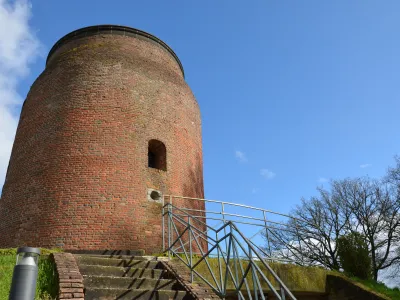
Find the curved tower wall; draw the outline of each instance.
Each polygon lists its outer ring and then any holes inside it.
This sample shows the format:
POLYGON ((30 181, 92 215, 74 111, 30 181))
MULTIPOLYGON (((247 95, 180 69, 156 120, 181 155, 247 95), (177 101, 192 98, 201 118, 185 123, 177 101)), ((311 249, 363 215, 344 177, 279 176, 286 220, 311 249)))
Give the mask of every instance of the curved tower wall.
MULTIPOLYGON (((31 87, 22 110, 0 203, 0 248, 25 245, 45 247, 60 247, 66 249, 144 249, 148 253, 159 252, 161 247, 161 205, 148 197, 149 189, 159 190, 166 194, 203 198, 202 146, 200 113, 198 104, 184 79, 182 67, 177 57, 167 45, 149 34, 131 28, 105 25, 80 29, 62 38, 50 52, 45 69, 31 87), (158 140, 166 146, 166 171, 149 167, 148 148, 150 140, 158 140)), ((186 200, 181 206, 197 209, 204 209, 204 203, 186 200)))

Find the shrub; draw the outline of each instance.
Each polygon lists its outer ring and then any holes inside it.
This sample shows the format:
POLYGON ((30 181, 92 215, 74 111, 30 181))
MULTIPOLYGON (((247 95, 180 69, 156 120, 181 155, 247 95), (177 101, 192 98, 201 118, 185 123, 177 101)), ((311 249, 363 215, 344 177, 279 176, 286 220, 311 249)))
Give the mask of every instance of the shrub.
POLYGON ((361 279, 371 279, 371 259, 369 255, 368 246, 363 235, 357 232, 353 232, 344 236, 342 236, 337 239, 337 243, 338 255, 340 259, 341 265, 345 272, 351 276, 355 276, 361 279))

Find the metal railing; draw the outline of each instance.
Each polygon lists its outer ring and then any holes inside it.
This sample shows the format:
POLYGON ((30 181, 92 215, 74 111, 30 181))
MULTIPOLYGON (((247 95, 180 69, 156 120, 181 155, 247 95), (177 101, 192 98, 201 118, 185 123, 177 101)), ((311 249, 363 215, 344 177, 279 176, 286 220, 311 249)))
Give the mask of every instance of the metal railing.
MULTIPOLYGON (((264 244, 262 248, 264 259, 286 263, 294 263, 300 265, 306 265, 302 251, 292 251, 301 249, 301 242, 294 240, 288 245, 281 237, 280 233, 283 232, 295 235, 293 223, 300 221, 289 215, 247 205, 240 204, 215 200, 177 196, 168 195, 163 198, 163 206, 167 203, 174 205, 195 217, 205 221, 209 227, 218 228, 228 221, 232 221, 245 235, 250 240, 259 245, 264 244), (188 208, 184 206, 194 207, 192 203, 184 205, 178 201, 196 201, 202 204, 205 209, 198 209, 188 208), (283 256, 282 251, 287 252, 283 256)), ((166 250, 166 232, 163 228, 163 249, 166 250)), ((300 226, 295 231, 301 232, 302 230, 300 226)), ((166 222, 163 221, 163 227, 166 222)))
POLYGON ((286 218, 290 216, 258 208, 226 202, 193 198, 187 198, 172 196, 167 196, 163 204, 163 219, 162 226, 164 251, 168 252, 169 257, 174 256, 184 263, 190 270, 192 281, 198 278, 207 284, 219 297, 224 298, 233 294, 237 295, 239 299, 265 299, 268 292, 274 295, 276 299, 296 299, 283 282, 266 261, 272 258, 271 254, 252 240, 259 232, 265 232, 264 236, 268 236, 267 226, 284 225, 277 220, 267 219, 267 214, 274 214, 286 218), (179 207, 173 204, 175 198, 196 201, 202 201, 221 205, 221 210, 207 210, 179 207), (249 209, 260 212, 264 217, 248 216, 226 211, 226 206, 232 206, 249 209), (238 224, 255 227, 260 227, 255 235, 249 238, 238 228, 238 224), (216 224, 209 224, 213 220, 216 224))

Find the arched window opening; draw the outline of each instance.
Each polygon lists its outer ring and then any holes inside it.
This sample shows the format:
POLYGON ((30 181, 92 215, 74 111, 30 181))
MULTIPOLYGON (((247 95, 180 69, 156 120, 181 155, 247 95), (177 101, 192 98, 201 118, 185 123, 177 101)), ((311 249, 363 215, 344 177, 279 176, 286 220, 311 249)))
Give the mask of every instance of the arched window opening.
POLYGON ((166 171, 166 148, 164 144, 160 141, 156 140, 150 140, 148 146, 148 167, 166 171))

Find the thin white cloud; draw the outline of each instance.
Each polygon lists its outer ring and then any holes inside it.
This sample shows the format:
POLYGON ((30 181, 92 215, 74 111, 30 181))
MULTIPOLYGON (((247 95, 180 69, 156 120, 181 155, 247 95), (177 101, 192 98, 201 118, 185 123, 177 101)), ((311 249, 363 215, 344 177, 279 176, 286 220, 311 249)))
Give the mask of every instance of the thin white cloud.
POLYGON ((373 165, 366 163, 368 164, 362 164, 361 163, 360 168, 367 168, 372 166, 373 165))
POLYGON ((270 170, 266 169, 261 169, 260 171, 260 175, 264 177, 264 178, 268 180, 273 179, 276 175, 275 173, 270 170))
POLYGON ((325 183, 329 181, 327 178, 321 177, 318 179, 318 182, 323 183, 325 183))
POLYGON ((237 150, 235 152, 235 156, 238 160, 240 162, 247 162, 248 160, 244 152, 237 150))
POLYGON ((256 194, 258 190, 257 188, 253 188, 251 192, 253 193, 251 194, 256 194))
POLYGON ((16 108, 22 104, 23 98, 17 93, 17 85, 19 81, 29 73, 29 65, 40 55, 41 45, 28 22, 31 16, 31 5, 28 1, 20 0, 12 1, 0 0, 0 190, 3 184, 18 121, 18 117, 15 112, 16 108))

